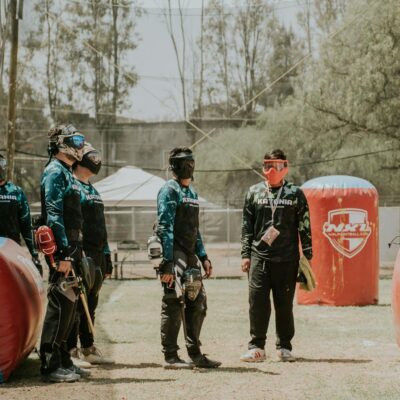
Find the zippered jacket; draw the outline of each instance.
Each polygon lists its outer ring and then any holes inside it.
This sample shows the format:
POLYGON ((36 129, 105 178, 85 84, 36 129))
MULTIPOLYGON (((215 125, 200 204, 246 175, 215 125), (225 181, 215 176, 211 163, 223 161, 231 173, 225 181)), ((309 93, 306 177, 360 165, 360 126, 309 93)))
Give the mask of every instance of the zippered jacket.
POLYGON ((291 183, 285 181, 282 188, 274 188, 268 189, 266 183, 262 182, 251 187, 248 191, 246 196, 243 210, 242 231, 241 239, 242 249, 241 254, 243 258, 250 258, 254 255, 263 259, 275 262, 283 262, 299 259, 299 237, 303 253, 309 261, 312 257, 312 243, 310 219, 308 204, 305 195, 299 187, 291 183), (270 246, 261 239, 268 228, 273 225, 280 233, 270 246), (272 221, 272 211, 275 206, 274 221, 272 221), (280 198, 277 198, 280 191, 280 198))

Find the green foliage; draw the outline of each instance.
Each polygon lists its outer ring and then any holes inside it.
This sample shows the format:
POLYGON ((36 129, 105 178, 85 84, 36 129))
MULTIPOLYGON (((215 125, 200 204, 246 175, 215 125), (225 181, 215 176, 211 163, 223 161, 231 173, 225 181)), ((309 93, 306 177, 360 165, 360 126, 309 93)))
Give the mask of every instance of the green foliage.
MULTIPOLYGON (((354 175, 370 180, 383 196, 400 196, 400 158, 400 115, 398 111, 400 104, 400 4, 395 0, 379 3, 363 0, 352 4, 342 24, 343 31, 321 43, 319 58, 306 68, 297 81, 295 93, 273 108, 269 108, 259 117, 257 126, 244 128, 236 132, 224 131, 214 138, 228 151, 236 153, 251 163, 259 165, 265 151, 276 147, 284 149, 290 161, 291 178, 298 184, 313 177, 332 174, 354 175), (394 152, 385 152, 358 157, 351 156, 393 148, 394 152), (342 160, 328 161, 336 158, 347 158, 342 160)), ((236 193, 233 197, 239 197, 253 181, 254 174, 235 173, 235 180, 230 173, 224 173, 214 179, 214 174, 198 179, 198 184, 206 191, 208 186, 213 187, 218 180, 221 193, 236 193)), ((210 169, 217 168, 242 168, 240 164, 209 142, 200 146, 197 150, 199 162, 210 169)))

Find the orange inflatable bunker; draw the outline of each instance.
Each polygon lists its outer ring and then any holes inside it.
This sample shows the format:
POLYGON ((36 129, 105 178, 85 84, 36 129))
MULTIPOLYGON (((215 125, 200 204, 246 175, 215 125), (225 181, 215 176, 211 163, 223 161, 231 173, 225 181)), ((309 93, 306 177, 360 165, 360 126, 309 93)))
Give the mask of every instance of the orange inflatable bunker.
POLYGON ((338 306, 370 305, 378 303, 379 259, 378 232, 378 193, 374 186, 366 180, 349 176, 327 176, 313 179, 305 183, 302 188, 309 203, 313 245, 313 259, 311 264, 316 278, 317 288, 310 293, 298 289, 297 296, 298 304, 314 304, 338 306))
POLYGON ((394 323, 396 338, 398 344, 400 347, 400 251, 399 249, 397 256, 393 274, 392 289, 392 307, 393 313, 394 323))
POLYGON ((44 308, 45 293, 41 276, 32 262, 28 251, 11 240, 0 237, 0 383, 6 381, 13 370, 27 357, 34 347, 39 336, 44 308))

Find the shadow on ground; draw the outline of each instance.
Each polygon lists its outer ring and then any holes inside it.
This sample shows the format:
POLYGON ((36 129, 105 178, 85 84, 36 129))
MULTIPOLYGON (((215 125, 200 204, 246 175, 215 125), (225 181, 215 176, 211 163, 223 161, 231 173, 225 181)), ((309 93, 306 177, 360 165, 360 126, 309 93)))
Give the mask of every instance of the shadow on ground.
POLYGON ((335 358, 324 359, 300 358, 296 358, 296 362, 315 363, 334 363, 355 364, 359 364, 368 363, 372 362, 372 360, 362 359, 333 359, 335 358))

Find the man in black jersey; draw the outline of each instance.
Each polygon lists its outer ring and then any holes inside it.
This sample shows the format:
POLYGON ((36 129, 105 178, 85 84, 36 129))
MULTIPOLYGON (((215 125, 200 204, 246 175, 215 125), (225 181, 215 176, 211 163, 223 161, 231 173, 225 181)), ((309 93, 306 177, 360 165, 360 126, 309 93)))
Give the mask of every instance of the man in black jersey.
POLYGON ((249 301, 250 331, 251 339, 248 345, 248 352, 240 357, 241 361, 248 362, 258 362, 266 359, 264 349, 271 310, 270 293, 272 291, 275 311, 277 340, 276 345, 278 359, 282 361, 296 361, 291 352, 292 348, 291 341, 294 335, 293 301, 299 264, 299 236, 303 253, 309 261, 312 257, 312 248, 310 218, 307 200, 299 187, 284 180, 288 170, 288 162, 282 150, 277 149, 265 154, 264 159, 263 170, 266 180, 251 187, 246 196, 243 212, 242 231, 242 271, 249 274, 249 301))

